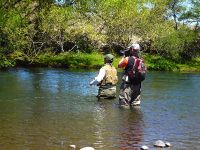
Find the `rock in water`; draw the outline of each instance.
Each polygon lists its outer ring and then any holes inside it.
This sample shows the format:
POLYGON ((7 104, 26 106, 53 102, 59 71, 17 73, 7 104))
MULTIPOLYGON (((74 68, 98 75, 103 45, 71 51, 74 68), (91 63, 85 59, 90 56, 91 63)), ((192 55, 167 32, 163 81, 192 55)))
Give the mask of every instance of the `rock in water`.
POLYGON ((160 140, 157 140, 154 144, 155 147, 159 147, 162 148, 166 146, 164 142, 160 140))
POLYGON ((148 146, 144 145, 143 146, 142 145, 140 149, 143 150, 148 150, 149 149, 148 146))
POLYGON ((77 145, 71 145, 68 147, 73 148, 74 148, 75 150, 76 146, 77 145))
POLYGON ((167 147, 171 147, 171 144, 169 142, 165 142, 165 146, 167 147))
POLYGON ((83 147, 85 148, 81 148, 80 150, 96 150, 92 147, 83 147))

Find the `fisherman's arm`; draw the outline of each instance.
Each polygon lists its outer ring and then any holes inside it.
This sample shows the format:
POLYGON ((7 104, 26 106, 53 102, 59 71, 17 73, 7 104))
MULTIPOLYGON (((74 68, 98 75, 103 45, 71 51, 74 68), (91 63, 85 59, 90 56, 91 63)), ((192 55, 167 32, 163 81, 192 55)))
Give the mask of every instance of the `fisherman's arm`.
POLYGON ((103 79, 105 75, 105 69, 101 68, 97 77, 93 78, 95 79, 91 81, 90 84, 91 85, 98 85, 103 79))
POLYGON ((118 68, 125 68, 127 66, 128 62, 128 57, 122 57, 120 61, 119 60, 118 68))

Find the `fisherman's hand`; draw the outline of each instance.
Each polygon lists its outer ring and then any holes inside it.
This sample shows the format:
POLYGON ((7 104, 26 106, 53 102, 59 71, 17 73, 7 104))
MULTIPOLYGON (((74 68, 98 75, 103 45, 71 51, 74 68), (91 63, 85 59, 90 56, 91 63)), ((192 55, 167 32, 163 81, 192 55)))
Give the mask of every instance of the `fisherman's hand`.
POLYGON ((119 52, 121 53, 123 58, 127 57, 128 53, 127 54, 127 50, 123 50, 119 52))
POLYGON ((94 79, 90 82, 90 86, 95 85, 96 80, 94 79))
POLYGON ((91 85, 89 86, 92 86, 94 81, 93 79, 89 84, 91 85))
POLYGON ((121 50, 120 53, 123 55, 121 56, 125 56, 125 50, 121 50))
POLYGON ((99 82, 98 81, 94 79, 94 81, 93 79, 90 83, 90 87, 92 85, 97 85, 99 82))

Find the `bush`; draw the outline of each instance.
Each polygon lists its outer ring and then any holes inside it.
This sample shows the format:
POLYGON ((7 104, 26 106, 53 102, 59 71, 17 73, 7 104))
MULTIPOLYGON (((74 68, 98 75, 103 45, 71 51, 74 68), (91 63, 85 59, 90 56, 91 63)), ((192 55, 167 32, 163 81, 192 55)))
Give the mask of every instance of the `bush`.
POLYGON ((101 54, 95 53, 88 54, 86 53, 82 53, 64 52, 66 53, 61 53, 57 55, 51 53, 47 53, 39 55, 35 61, 32 63, 42 66, 64 67, 71 68, 96 68, 101 66, 102 64, 103 66, 103 58, 101 54))
POLYGON ((145 61, 147 64, 148 70, 166 71, 180 70, 179 69, 179 68, 177 64, 171 60, 167 59, 157 55, 152 56, 150 55, 146 55, 145 57, 145 61))
POLYGON ((15 64, 15 62, 5 57, 4 55, 0 54, 0 69, 5 69, 11 67, 13 67, 15 64))

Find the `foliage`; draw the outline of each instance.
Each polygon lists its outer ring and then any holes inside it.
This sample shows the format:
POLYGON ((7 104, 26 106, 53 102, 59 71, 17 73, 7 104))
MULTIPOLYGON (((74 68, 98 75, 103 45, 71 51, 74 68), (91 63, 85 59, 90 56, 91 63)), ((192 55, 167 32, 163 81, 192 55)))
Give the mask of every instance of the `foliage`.
POLYGON ((185 13, 181 14, 180 18, 179 19, 180 21, 184 21, 186 23, 190 23, 193 27, 195 24, 196 28, 199 27, 200 17, 199 18, 200 14, 200 1, 196 0, 190 0, 190 4, 191 6, 185 13))
POLYGON ((165 15, 169 18, 172 17, 174 22, 174 26, 175 30, 178 30, 178 22, 179 16, 185 12, 186 11, 186 7, 182 4, 186 1, 184 0, 169 0, 168 7, 168 13, 165 15))
POLYGON ((1 53, 1 49, 0 51, 0 69, 5 69, 11 67, 12 67, 16 64, 15 63, 13 60, 9 59, 3 54, 1 53))
POLYGON ((46 33, 50 38, 50 40, 46 42, 54 42, 58 44, 61 48, 61 51, 64 52, 64 42, 68 41, 75 43, 76 46, 82 50, 86 50, 90 49, 90 47, 86 45, 92 45, 98 41, 103 41, 104 39, 103 35, 99 35, 93 22, 89 20, 82 14, 77 11, 71 7, 61 7, 53 6, 49 12, 48 11, 48 16, 45 14, 47 13, 42 11, 40 15, 41 17, 41 24, 40 29, 46 33))
POLYGON ((196 58, 189 61, 184 62, 186 63, 178 64, 179 67, 181 72, 199 72, 200 70, 200 58, 196 58))
POLYGON ((147 55, 143 58, 145 58, 145 63, 146 61, 148 70, 155 70, 164 71, 168 71, 179 70, 179 68, 177 64, 173 61, 168 59, 166 59, 160 56, 156 55, 147 55))
POLYGON ((160 36, 155 39, 155 43, 152 45, 155 46, 155 49, 159 49, 159 51, 158 53, 162 56, 175 60, 175 59, 179 60, 180 59, 180 55, 179 54, 186 50, 187 47, 186 46, 187 43, 190 43, 195 39, 196 35, 195 33, 188 29, 184 27, 180 30, 182 31, 171 30, 171 32, 168 30, 163 30, 163 31, 160 35, 160 36))
POLYGON ((126 47, 131 42, 139 41, 142 44, 145 40, 150 43, 146 52, 150 54, 156 54, 163 57, 167 60, 172 60, 178 62, 182 60, 192 60, 200 55, 199 48, 199 1, 193 0, 188 0, 192 3, 189 8, 185 5, 186 0, 168 0, 164 1, 156 0, 128 0, 124 1, 118 0, 79 0, 67 2, 59 5, 53 0, 48 0, 44 1, 38 0, 16 0, 10 1, 2 0, 0 4, 0 45, 5 50, 0 52, 7 59, 2 59, 5 61, 10 58, 19 63, 26 62, 33 64, 33 63, 53 65, 58 63, 66 65, 73 64, 70 60, 74 60, 74 65, 83 63, 76 57, 71 58, 67 53, 70 52, 78 52, 80 58, 86 62, 81 66, 91 65, 95 62, 88 61, 93 58, 84 59, 88 55, 81 58, 81 54, 90 52, 92 57, 94 51, 98 51, 98 49, 108 45, 112 51, 119 52, 120 49, 115 49, 112 47, 113 43, 122 47, 126 47), (185 23, 190 21, 193 23, 191 27, 185 23), (57 55, 55 57, 51 56, 51 52, 57 55))
POLYGON ((16 2, 13 7, 14 8, 9 8, 10 10, 6 12, 4 11, 7 11, 1 8, 2 9, 0 10, 5 12, 4 24, 1 25, 3 34, 5 34, 6 35, 8 40, 7 43, 7 48, 10 49, 14 50, 27 51, 27 54, 31 49, 32 44, 31 42, 33 41, 31 41, 33 37, 35 32, 33 24, 29 24, 27 19, 26 16, 27 13, 31 13, 28 11, 31 11, 29 7, 29 1, 25 2, 22 2, 19 4, 16 2), (28 7, 29 9, 26 8, 28 7))
POLYGON ((37 57, 37 61, 36 62, 32 62, 38 64, 42 66, 54 66, 61 67, 59 66, 70 68, 99 68, 102 64, 103 66, 103 57, 101 54, 95 53, 90 54, 84 53, 75 53, 71 52, 71 53, 66 52, 58 55, 52 54, 53 53, 48 53, 42 54, 37 57))

